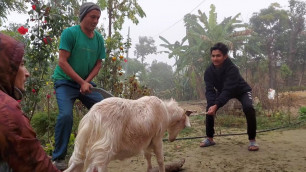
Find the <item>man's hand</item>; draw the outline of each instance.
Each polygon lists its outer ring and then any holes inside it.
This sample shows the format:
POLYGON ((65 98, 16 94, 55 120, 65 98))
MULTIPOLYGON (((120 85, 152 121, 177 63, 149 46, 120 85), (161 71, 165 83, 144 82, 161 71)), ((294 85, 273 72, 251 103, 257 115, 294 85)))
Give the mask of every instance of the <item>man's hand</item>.
POLYGON ((214 105, 210 107, 206 113, 208 115, 215 115, 217 110, 217 105, 214 105))
POLYGON ((90 83, 86 82, 85 82, 81 85, 80 92, 83 94, 91 93, 91 91, 92 85, 90 83))

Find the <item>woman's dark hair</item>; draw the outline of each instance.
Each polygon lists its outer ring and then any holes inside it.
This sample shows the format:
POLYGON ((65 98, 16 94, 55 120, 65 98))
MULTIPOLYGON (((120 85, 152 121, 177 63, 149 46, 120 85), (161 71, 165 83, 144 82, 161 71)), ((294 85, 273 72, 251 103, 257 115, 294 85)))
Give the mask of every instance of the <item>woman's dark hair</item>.
POLYGON ((217 50, 221 51, 223 55, 227 55, 229 50, 228 51, 228 47, 224 44, 220 42, 218 43, 216 43, 212 48, 211 46, 210 53, 212 53, 212 51, 217 50))

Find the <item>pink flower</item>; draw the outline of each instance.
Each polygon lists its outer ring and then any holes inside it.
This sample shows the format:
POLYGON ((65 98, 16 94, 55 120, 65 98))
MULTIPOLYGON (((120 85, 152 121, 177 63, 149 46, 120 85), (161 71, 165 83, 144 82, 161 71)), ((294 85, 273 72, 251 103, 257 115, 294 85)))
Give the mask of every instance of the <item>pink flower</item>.
POLYGON ((53 94, 56 94, 56 91, 54 91, 53 94))
POLYGON ((124 61, 126 64, 128 60, 126 59, 124 59, 124 61))
POLYGON ((32 9, 35 10, 36 10, 36 5, 32 5, 32 9))
POLYGON ((28 31, 28 29, 22 26, 18 28, 17 31, 21 34, 23 35, 27 33, 28 31))
POLYGON ((17 100, 18 103, 21 103, 21 100, 17 100))
POLYGON ((49 94, 48 93, 46 97, 48 98, 46 99, 49 99, 51 98, 51 95, 49 94))
POLYGON ((36 91, 33 87, 32 92, 32 93, 36 93, 36 91))

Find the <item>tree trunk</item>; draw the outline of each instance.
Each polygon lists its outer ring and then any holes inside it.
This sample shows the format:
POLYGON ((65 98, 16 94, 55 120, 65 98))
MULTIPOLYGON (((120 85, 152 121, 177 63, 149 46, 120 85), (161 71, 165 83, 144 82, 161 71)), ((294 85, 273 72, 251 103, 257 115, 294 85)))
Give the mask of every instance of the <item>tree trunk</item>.
POLYGON ((203 100, 204 98, 205 100, 205 97, 203 85, 204 81, 203 82, 203 77, 200 76, 198 72, 194 72, 196 73, 196 86, 197 92, 199 96, 199 99, 203 100))
POLYGON ((296 55, 296 49, 295 46, 296 48, 297 33, 296 35, 293 29, 292 30, 290 34, 289 44, 289 48, 288 63, 288 64, 291 70, 293 69, 293 57, 297 56, 296 55))
MULTIPOLYGON (((292 28, 292 30, 290 34, 289 45, 288 63, 289 69, 294 73, 295 73, 294 68, 295 70, 294 65, 294 57, 296 57, 296 51, 297 53, 296 49, 297 43, 298 32, 293 29, 295 28, 292 28)), ((293 77, 289 77, 286 84, 287 86, 289 83, 290 87, 294 82, 293 81, 293 77)))
POLYGON ((305 63, 303 63, 302 66, 301 76, 299 82, 298 86, 302 86, 301 85, 303 81, 304 74, 305 68, 305 63))
POLYGON ((273 65, 274 63, 274 57, 272 52, 271 43, 268 43, 267 49, 268 55, 268 66, 269 82, 269 88, 274 88, 275 90, 274 86, 275 87, 274 69, 275 65, 273 65))
MULTIPOLYGON (((111 38, 112 34, 112 19, 113 11, 112 0, 109 0, 108 3, 109 3, 108 8, 108 26, 109 24, 108 33, 108 37, 111 38)), ((106 53, 107 57, 109 57, 111 50, 112 49, 108 48, 106 53)))

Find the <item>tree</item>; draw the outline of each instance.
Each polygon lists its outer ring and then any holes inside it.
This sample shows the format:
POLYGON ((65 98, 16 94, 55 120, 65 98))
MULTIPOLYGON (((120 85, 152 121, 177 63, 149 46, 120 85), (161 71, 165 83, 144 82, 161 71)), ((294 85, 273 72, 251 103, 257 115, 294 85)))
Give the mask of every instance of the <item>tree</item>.
POLYGON ((254 13, 250 20, 250 24, 251 28, 257 35, 260 39, 260 47, 263 51, 263 54, 267 57, 268 61, 268 65, 269 85, 270 88, 276 88, 276 65, 277 61, 280 61, 280 53, 284 45, 284 41, 280 41, 281 35, 285 33, 288 29, 289 23, 288 13, 284 10, 280 9, 280 5, 277 3, 273 3, 266 9, 260 10, 260 13, 254 13))
POLYGON ((145 70, 145 66, 139 61, 136 59, 129 59, 127 71, 126 69, 125 74, 126 76, 130 76, 138 74, 145 70))
POLYGON ((289 35, 290 35, 289 40, 288 65, 289 67, 292 71, 295 71, 295 65, 298 64, 298 58, 296 58, 298 55, 298 44, 299 38, 305 28, 305 24, 306 6, 306 2, 293 0, 290 0, 289 3, 290 10, 289 11, 290 28, 289 35))
MULTIPOLYGON (((175 55, 179 56, 176 64, 177 66, 176 72, 187 72, 187 76, 190 77, 189 81, 192 86, 196 90, 195 94, 201 99, 205 98, 203 85, 204 81, 203 82, 204 71, 206 67, 210 64, 210 49, 214 44, 218 42, 222 42, 228 45, 232 50, 236 50, 241 45, 246 38, 246 35, 249 35, 251 31, 246 29, 246 24, 242 24, 241 21, 237 20, 240 14, 233 17, 228 17, 223 20, 219 25, 217 22, 217 14, 215 11, 215 7, 213 4, 210 6, 209 17, 204 13, 199 10, 198 15, 194 15, 190 14, 185 15, 184 20, 186 28, 186 35, 183 39, 181 45, 173 45, 169 44, 164 46, 170 50, 169 55, 175 55), (244 29, 241 31, 235 31, 241 28, 244 29), (187 45, 183 44, 186 40, 187 45)), ((164 42, 167 43, 165 39, 164 42)))
MULTIPOLYGON (((122 69, 121 67, 122 61, 126 61, 123 54, 129 49, 131 44, 129 39, 124 42, 123 37, 120 33, 122 26, 126 19, 130 20, 135 24, 139 23, 138 17, 142 18, 145 17, 145 13, 140 6, 136 0, 126 0, 122 1, 118 0, 98 0, 98 4, 99 4, 102 10, 107 10, 107 14, 108 22, 107 26, 108 30, 104 35, 105 39, 106 49, 107 49, 106 54, 107 58, 104 60, 103 67, 100 71, 98 77, 94 80, 97 80, 98 86, 102 87, 107 90, 113 91, 113 95, 118 95, 121 93, 116 93, 115 90, 123 90, 120 88, 114 88, 120 86, 119 81, 120 83, 119 75, 122 71, 117 69, 122 69)), ((105 31, 103 28, 101 30, 105 31)))
POLYGON ((155 60, 151 63, 150 71, 148 74, 150 80, 148 85, 152 87, 149 88, 152 88, 157 91, 162 91, 173 88, 174 84, 174 78, 173 71, 171 66, 167 64, 162 62, 158 62, 155 60))
POLYGON ((173 71, 171 66, 167 64, 162 62, 158 62, 155 60, 154 60, 151 65, 150 70, 148 73, 148 78, 150 78, 148 81, 148 87, 154 90, 155 94, 156 94, 163 97, 164 98, 171 98, 172 96, 171 91, 174 87, 174 76, 173 71))
POLYGON ((183 45, 186 40, 187 39, 183 39, 181 43, 179 41, 175 41, 174 45, 173 43, 172 45, 168 40, 161 36, 158 37, 166 44, 161 44, 159 45, 169 50, 160 51, 162 52, 160 53, 164 53, 168 54, 168 58, 171 59, 169 58, 174 58, 175 60, 175 64, 173 65, 177 65, 177 63, 179 59, 179 58, 184 52, 184 45, 183 45))
POLYGON ((113 29, 115 32, 122 29, 122 26, 125 20, 126 17, 134 23, 138 25, 139 21, 137 17, 138 16, 142 18, 146 16, 145 12, 142 9, 138 3, 137 0, 126 0, 122 1, 118 0, 98 0, 98 2, 102 10, 107 9, 108 17, 108 37, 111 37, 113 33, 113 29))
POLYGON ((298 86, 301 86, 304 80, 303 79, 305 74, 306 62, 306 47, 305 49, 306 45, 306 28, 299 37, 298 40, 299 40, 297 46, 297 56, 298 66, 300 66, 301 73, 299 81, 298 86))
POLYGON ((156 46, 154 44, 155 42, 153 38, 152 37, 140 36, 139 39, 139 44, 136 44, 134 54, 135 54, 137 59, 140 58, 141 58, 141 63, 144 64, 144 61, 147 55, 151 54, 155 54, 157 50, 156 46))
POLYGON ((219 25, 217 19, 217 14, 215 11, 215 6, 212 4, 210 7, 209 17, 207 17, 205 13, 202 13, 199 9, 198 16, 186 15, 185 17, 186 35, 189 45, 185 52, 185 57, 178 67, 178 69, 182 69, 186 64, 189 65, 187 70, 190 74, 191 77, 195 77, 190 81, 194 80, 197 90, 197 92, 201 99, 205 97, 203 92, 202 83, 204 83, 203 78, 205 68, 210 64, 210 49, 214 44, 218 42, 222 42, 229 46, 230 49, 234 51, 238 49, 246 39, 246 35, 250 34, 250 30, 246 30, 246 24, 242 24, 237 18, 241 15, 239 14, 233 17, 228 17, 223 20, 219 25), (239 29, 244 31, 236 31, 239 29))
POLYGON ((44 91, 46 87, 50 87, 52 78, 50 76, 55 65, 54 63, 57 58, 59 38, 62 30, 66 27, 74 23, 76 18, 73 12, 79 6, 75 6, 74 2, 70 2, 70 0, 66 0, 59 3, 54 2, 45 4, 44 1, 31 0, 33 1, 27 1, 31 6, 28 12, 29 18, 25 24, 21 26, 18 26, 14 24, 9 26, 7 29, 14 32, 15 37, 23 42, 24 42, 26 50, 25 56, 27 68, 31 74, 31 76, 28 80, 26 88, 27 93, 22 103, 24 104, 23 109, 31 121, 35 111, 38 107, 38 103, 48 95, 50 90, 47 92, 44 91), (18 33, 17 37, 15 33, 18 33))

